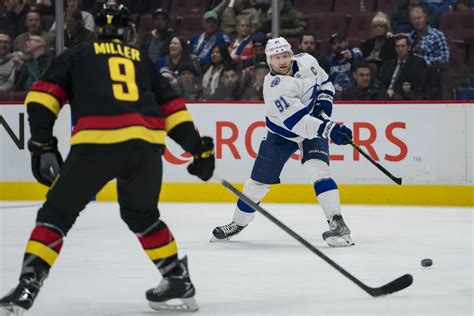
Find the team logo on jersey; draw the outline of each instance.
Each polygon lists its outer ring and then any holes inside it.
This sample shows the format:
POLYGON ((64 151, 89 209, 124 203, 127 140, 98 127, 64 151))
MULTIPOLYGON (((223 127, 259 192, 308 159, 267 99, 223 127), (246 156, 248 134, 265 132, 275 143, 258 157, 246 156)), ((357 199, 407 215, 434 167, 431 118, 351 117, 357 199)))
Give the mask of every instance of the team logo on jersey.
POLYGON ((316 77, 317 73, 317 72, 314 66, 310 68, 312 72, 316 77))
POLYGON ((276 77, 271 83, 271 87, 273 87, 277 86, 280 82, 280 78, 278 77, 276 77))

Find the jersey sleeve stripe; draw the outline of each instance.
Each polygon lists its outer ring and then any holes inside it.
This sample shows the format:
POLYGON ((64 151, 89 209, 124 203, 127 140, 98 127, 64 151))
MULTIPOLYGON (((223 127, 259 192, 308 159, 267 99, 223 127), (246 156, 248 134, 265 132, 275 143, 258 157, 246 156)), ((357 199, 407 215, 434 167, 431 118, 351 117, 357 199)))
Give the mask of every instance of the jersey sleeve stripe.
POLYGON ((304 107, 306 108, 301 109, 283 121, 284 125, 289 129, 292 130, 295 125, 305 116, 309 113, 309 107, 304 107))
POLYGON ((182 110, 186 110, 185 100, 182 98, 176 98, 164 104, 160 107, 163 113, 167 116, 174 113, 182 110))
POLYGON ((109 130, 83 130, 78 132, 72 136, 70 141, 71 145, 86 144, 115 144, 135 139, 139 139, 154 144, 164 145, 165 143, 166 131, 162 130, 152 130, 142 126, 132 126, 119 129, 109 130))
POLYGON ((60 86, 56 84, 47 81, 41 80, 34 82, 31 88, 31 91, 35 91, 47 93, 51 95, 57 99, 61 107, 63 105, 67 102, 67 97, 65 92, 63 88, 60 86))
POLYGON ((271 131, 284 137, 289 138, 294 138, 298 137, 298 135, 279 126, 269 120, 267 116, 266 119, 266 127, 271 131))
POLYGON ((182 110, 171 115, 166 118, 166 130, 167 132, 171 131, 174 127, 182 123, 187 122, 191 122, 193 121, 191 116, 187 110, 182 110))
POLYGON ((101 130, 122 128, 132 126, 143 126, 149 129, 164 130, 165 128, 165 118, 161 117, 156 117, 145 115, 138 113, 128 113, 126 114, 103 116, 84 116, 79 118, 74 127, 73 135, 82 130, 95 129, 99 129, 101 130))
POLYGON ((26 107, 27 105, 31 103, 36 103, 41 105, 48 109, 57 117, 60 110, 60 105, 57 99, 48 93, 35 91, 30 91, 27 96, 25 100, 26 107))

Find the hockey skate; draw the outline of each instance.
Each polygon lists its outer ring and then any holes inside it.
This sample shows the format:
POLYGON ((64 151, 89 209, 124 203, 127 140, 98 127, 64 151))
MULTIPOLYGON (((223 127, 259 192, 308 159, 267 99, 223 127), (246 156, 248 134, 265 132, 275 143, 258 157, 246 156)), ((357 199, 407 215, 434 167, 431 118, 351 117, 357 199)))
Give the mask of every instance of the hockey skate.
POLYGON ((226 225, 216 227, 213 231, 213 236, 210 241, 213 242, 218 241, 229 240, 230 238, 231 237, 236 235, 242 231, 246 226, 241 226, 237 225, 233 220, 232 222, 226 225))
POLYGON ((22 315, 26 310, 30 309, 33 304, 35 299, 39 292, 43 281, 46 275, 40 278, 36 278, 34 273, 30 273, 22 277, 18 286, 10 291, 6 296, 0 299, 0 316, 18 316, 22 315))
POLYGON ((195 293, 195 289, 190 279, 187 264, 187 257, 185 256, 179 263, 180 273, 175 275, 171 275, 164 277, 159 285, 155 288, 151 289, 146 292, 146 297, 149 302, 149 306, 153 309, 165 312, 193 312, 198 310, 199 308, 194 298, 195 293))
POLYGON ((322 234, 322 238, 327 242, 330 247, 344 247, 353 246, 354 243, 350 236, 351 231, 350 230, 345 223, 341 215, 335 215, 331 221, 328 221, 329 226, 329 230, 322 234))

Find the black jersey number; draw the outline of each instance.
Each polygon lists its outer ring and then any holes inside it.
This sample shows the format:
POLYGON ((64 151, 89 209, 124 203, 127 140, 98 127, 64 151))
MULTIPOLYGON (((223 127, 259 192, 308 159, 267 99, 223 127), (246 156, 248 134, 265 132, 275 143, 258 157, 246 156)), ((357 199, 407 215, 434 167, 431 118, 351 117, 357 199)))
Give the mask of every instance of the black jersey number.
POLYGON ((128 59, 120 57, 111 57, 108 61, 111 80, 118 83, 112 84, 113 94, 116 99, 122 101, 137 101, 139 98, 139 94, 138 87, 136 83, 136 78, 135 69, 134 65, 132 61, 128 59))

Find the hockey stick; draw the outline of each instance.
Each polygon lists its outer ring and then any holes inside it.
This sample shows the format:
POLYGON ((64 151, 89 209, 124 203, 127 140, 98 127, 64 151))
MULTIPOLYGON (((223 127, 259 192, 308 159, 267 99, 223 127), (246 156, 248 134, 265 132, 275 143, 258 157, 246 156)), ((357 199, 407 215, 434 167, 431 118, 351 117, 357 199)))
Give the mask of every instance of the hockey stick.
POLYGON ((380 287, 370 287, 363 283, 311 244, 276 218, 250 199, 243 193, 236 188, 227 181, 214 174, 213 178, 215 179, 256 211, 260 212, 262 214, 275 224, 294 238, 315 254, 325 261, 334 268, 345 276, 366 292, 373 297, 378 297, 399 291, 411 285, 413 281, 412 275, 406 274, 380 287))
MULTIPOLYGON (((365 157, 365 158, 381 171, 397 184, 402 186, 402 178, 396 177, 392 174, 385 168, 374 160, 364 151, 356 144, 353 142, 351 138, 344 134, 344 135, 348 141, 349 140, 352 147, 365 157)), ((323 111, 319 114, 326 120, 330 120, 330 119, 323 111)))
POLYGON ((364 151, 356 144, 346 135, 343 135, 350 141, 350 145, 355 149, 361 154, 370 162, 387 176, 398 185, 402 185, 402 178, 396 177, 392 174, 385 168, 374 160, 364 151))

